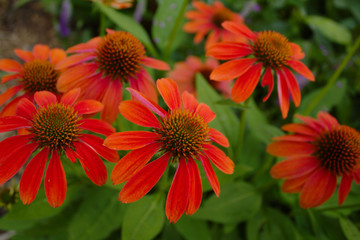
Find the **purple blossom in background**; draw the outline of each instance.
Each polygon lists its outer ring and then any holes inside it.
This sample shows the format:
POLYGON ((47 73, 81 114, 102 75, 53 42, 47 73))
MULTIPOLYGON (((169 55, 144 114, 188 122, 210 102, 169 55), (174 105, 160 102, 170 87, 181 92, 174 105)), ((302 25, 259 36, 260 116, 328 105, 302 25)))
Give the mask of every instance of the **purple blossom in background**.
POLYGON ((138 1, 137 5, 136 6, 134 14, 134 18, 137 22, 141 22, 143 15, 146 9, 146 2, 144 1, 138 1))
POLYGON ((61 7, 61 9, 59 19, 59 32, 62 37, 65 37, 69 35, 70 33, 70 29, 69 24, 72 13, 72 8, 70 0, 63 0, 61 7))

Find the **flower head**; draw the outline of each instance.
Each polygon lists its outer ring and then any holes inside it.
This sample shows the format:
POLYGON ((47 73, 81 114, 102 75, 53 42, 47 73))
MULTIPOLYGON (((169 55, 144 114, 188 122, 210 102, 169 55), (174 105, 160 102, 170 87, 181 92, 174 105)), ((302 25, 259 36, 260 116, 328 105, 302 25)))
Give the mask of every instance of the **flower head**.
POLYGON ((123 150, 132 150, 120 160, 114 168, 111 177, 114 185, 127 181, 120 193, 119 200, 126 203, 138 200, 151 190, 163 174, 169 162, 177 163, 177 169, 167 197, 166 208, 166 214, 171 222, 176 222, 184 212, 189 215, 195 213, 200 205, 202 197, 202 189, 200 176, 196 161, 200 161, 204 168, 207 177, 216 195, 220 192, 219 182, 210 163, 210 161, 224 173, 231 174, 234 168, 234 163, 218 148, 211 143, 215 142, 227 148, 229 144, 225 136, 207 125, 215 118, 215 114, 211 111, 207 105, 198 102, 192 95, 185 91, 182 95, 182 103, 176 83, 170 79, 158 79, 157 84, 158 90, 169 108, 168 112, 136 90, 130 88, 129 90, 135 100, 125 101, 120 104, 120 112, 128 120, 139 125, 152 128, 152 131, 136 131, 115 133, 105 139, 104 145, 112 149, 123 150), (162 156, 148 163, 157 152, 162 156))
POLYGON ((274 165, 270 173, 275 178, 283 178, 285 181, 282 186, 282 191, 290 193, 295 193, 300 192, 300 206, 304 208, 315 207, 320 205, 330 198, 336 189, 337 181, 337 176, 341 176, 341 180, 338 193, 338 201, 341 205, 345 200, 350 190, 353 178, 356 183, 360 183, 360 133, 354 129, 348 126, 339 124, 336 119, 329 114, 324 112, 320 112, 315 119, 308 117, 296 116, 305 123, 293 123, 284 125, 282 130, 293 132, 294 134, 274 138, 274 142, 268 145, 267 150, 270 154, 281 157, 287 157, 287 159, 274 165))
POLYGON ((217 1, 214 2, 213 5, 208 5, 200 1, 193 1, 192 4, 197 10, 190 11, 186 13, 186 17, 191 20, 184 25, 184 30, 189 33, 196 33, 194 40, 195 43, 198 43, 202 41, 205 35, 209 33, 205 45, 206 49, 212 45, 217 42, 222 41, 244 40, 245 38, 237 36, 228 31, 223 28, 221 24, 226 21, 231 21, 235 23, 243 24, 243 20, 241 16, 233 12, 224 6, 221 2, 217 1))
POLYGON ((210 74, 219 64, 218 60, 211 58, 207 58, 204 64, 198 57, 194 56, 188 56, 184 62, 180 62, 176 63, 174 69, 168 73, 169 78, 174 80, 178 85, 180 93, 187 91, 192 94, 196 95, 195 82, 196 78, 196 74, 199 73, 217 90, 221 92, 225 97, 230 97, 230 93, 231 87, 230 88, 231 81, 226 81, 222 82, 214 81, 210 80, 210 74))
POLYGON ((154 101, 157 101, 157 96, 153 81, 145 69, 146 66, 162 70, 166 70, 170 67, 164 62, 145 56, 145 51, 144 47, 138 39, 130 33, 119 31, 107 30, 107 34, 104 38, 98 37, 93 38, 89 42, 76 45, 67 50, 75 54, 63 60, 57 68, 70 68, 61 75, 57 86, 60 91, 65 92, 75 87, 82 88, 82 98, 96 99, 103 103, 104 109, 101 113, 101 119, 111 123, 114 121, 118 113, 118 106, 122 98, 122 87, 124 83, 129 83, 131 87, 141 92, 154 101))
POLYGON ((92 0, 94 1, 98 1, 107 6, 110 6, 117 9, 123 9, 132 7, 133 0, 92 0))
POLYGON ((35 92, 34 98, 36 105, 24 97, 20 100, 15 115, 0 118, 0 133, 13 130, 24 129, 26 134, 10 137, 0 142, 0 184, 4 183, 16 174, 34 152, 39 151, 28 163, 20 180, 20 197, 24 204, 29 204, 34 200, 40 186, 47 160, 51 156, 45 175, 45 191, 49 204, 54 207, 58 207, 63 203, 66 193, 66 176, 59 156, 65 154, 69 160, 75 163, 77 158, 91 181, 98 185, 102 185, 106 182, 107 176, 106 168, 99 155, 108 160, 114 162, 119 159, 117 152, 103 146, 103 140, 96 136, 84 133, 83 130, 93 131, 105 135, 109 135, 114 132, 114 128, 107 123, 100 120, 84 118, 84 114, 92 114, 101 111, 102 104, 94 100, 76 101, 81 91, 77 88, 63 95, 59 102, 53 93, 46 91, 35 92))
POLYGON ((18 49, 15 49, 16 55, 26 63, 22 64, 14 60, 8 59, 0 59, 0 70, 13 73, 3 77, 1 82, 4 83, 16 79, 18 80, 18 84, 10 88, 0 95, 0 106, 9 100, 10 100, 0 113, 0 116, 7 116, 14 115, 16 110, 16 106, 22 97, 25 97, 32 101, 35 92, 44 90, 49 91, 59 96, 60 95, 56 88, 57 82, 61 73, 60 71, 55 69, 58 63, 66 57, 65 52, 61 49, 56 48, 52 49, 45 45, 37 44, 39 45, 35 45, 32 52, 18 49), (20 97, 13 98, 21 89, 23 93, 20 97))
POLYGON ((288 69, 290 68, 311 81, 314 81, 314 76, 311 72, 300 60, 305 57, 301 49, 297 44, 289 42, 287 38, 279 33, 272 31, 266 31, 255 33, 243 25, 230 22, 223 23, 224 28, 233 33, 247 38, 249 43, 231 42, 217 43, 207 51, 207 55, 223 60, 233 59, 228 62, 226 62, 215 69, 210 76, 211 80, 222 81, 238 78, 233 86, 231 94, 233 101, 239 103, 245 101, 251 95, 260 79, 262 79, 261 86, 268 86, 268 92, 267 96, 263 98, 263 102, 268 99, 274 87, 274 82, 273 71, 275 72, 280 106, 283 118, 286 118, 289 110, 289 91, 296 107, 300 105, 301 97, 300 89, 293 73, 288 69), (264 67, 264 72, 262 76, 261 72, 264 67))

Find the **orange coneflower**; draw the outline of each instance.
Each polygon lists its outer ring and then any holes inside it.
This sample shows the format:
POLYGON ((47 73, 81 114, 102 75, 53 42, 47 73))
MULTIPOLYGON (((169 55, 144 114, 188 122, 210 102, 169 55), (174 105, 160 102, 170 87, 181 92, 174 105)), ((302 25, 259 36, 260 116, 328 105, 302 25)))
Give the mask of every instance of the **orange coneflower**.
POLYGON ((14 60, 8 59, 0 59, 0 70, 13 73, 9 75, 2 77, 2 84, 11 80, 18 79, 18 84, 10 88, 0 95, 0 106, 12 98, 12 99, 3 109, 0 114, 0 116, 9 116, 15 114, 17 104, 22 97, 25 97, 32 101, 35 92, 44 90, 49 91, 59 96, 60 96, 56 88, 56 84, 61 73, 61 72, 55 69, 57 64, 66 57, 64 50, 56 48, 52 49, 45 45, 38 44, 33 47, 33 52, 17 49, 15 49, 15 52, 18 57, 25 61, 23 65, 14 60), (13 97, 21 90, 24 92, 21 96, 13 98, 13 97))
POLYGON ((40 186, 44 173, 47 160, 50 157, 44 180, 45 192, 49 203, 53 208, 62 205, 66 194, 66 176, 59 155, 66 154, 67 158, 75 163, 77 158, 91 181, 98 185, 102 185, 106 182, 107 176, 106 168, 99 155, 110 161, 115 162, 119 159, 117 152, 103 146, 103 140, 96 136, 83 133, 83 130, 93 131, 107 136, 114 132, 114 128, 104 121, 93 119, 84 119, 83 115, 92 114, 101 111, 103 106, 100 102, 93 100, 76 101, 80 93, 80 89, 75 89, 63 95, 59 102, 54 94, 47 91, 36 92, 34 98, 36 106, 25 97, 19 101, 15 116, 7 116, 0 118, 0 132, 22 129, 25 129, 27 134, 10 137, 0 142, 0 184, 4 183, 16 174, 25 163, 33 152, 40 150, 30 161, 27 165, 20 181, 20 197, 24 204, 29 204, 34 200, 40 186))
POLYGON ((192 4, 197 10, 192 11, 188 11, 185 16, 191 21, 186 23, 183 28, 185 32, 192 33, 196 33, 194 40, 195 43, 200 43, 203 39, 205 35, 209 33, 209 34, 206 40, 205 47, 206 49, 215 43, 221 41, 245 40, 245 38, 241 36, 237 36, 230 32, 224 29, 221 24, 225 21, 231 21, 236 23, 243 24, 243 19, 240 15, 233 12, 224 6, 221 2, 217 1, 214 2, 213 5, 208 5, 200 1, 193 1, 192 4))
POLYGON ((101 119, 111 123, 115 120, 118 113, 118 106, 122 98, 122 84, 128 82, 131 87, 141 92, 147 96, 153 101, 157 101, 157 94, 154 86, 154 82, 145 69, 146 66, 162 70, 168 70, 169 66, 164 62, 145 56, 145 51, 144 47, 137 38, 128 32, 107 30, 107 34, 104 38, 96 37, 85 43, 78 44, 68 49, 68 52, 75 54, 63 60, 57 67, 60 69, 70 67, 60 76, 57 86, 59 90, 65 92, 75 87, 79 87, 83 90, 81 98, 87 98, 99 100, 103 103, 104 108, 101 114, 101 119))
POLYGON ((139 125, 152 128, 152 131, 135 131, 115 133, 105 139, 104 145, 112 149, 123 150, 132 150, 120 160, 113 170, 111 177, 114 185, 127 181, 119 195, 119 200, 126 203, 135 201, 141 198, 151 190, 163 174, 170 161, 177 164, 177 169, 167 197, 166 208, 166 214, 170 222, 176 222, 184 212, 189 215, 195 213, 200 205, 202 197, 202 186, 199 171, 195 161, 199 160, 204 168, 207 177, 216 195, 219 196, 220 188, 218 180, 211 165, 210 161, 223 172, 229 174, 233 173, 234 163, 218 148, 211 143, 215 142, 224 147, 229 147, 228 139, 217 130, 209 127, 208 123, 214 119, 215 115, 206 104, 200 103, 188 92, 182 93, 182 103, 176 83, 170 79, 158 79, 157 84, 158 90, 169 108, 168 112, 136 90, 129 88, 132 95, 137 101, 125 101, 120 104, 120 112, 128 120, 139 125), (149 163, 149 159, 160 151, 161 157, 149 163), (153 113, 157 114, 158 118, 153 113))
POLYGON ((301 93, 297 82, 290 68, 312 81, 314 81, 314 76, 308 68, 299 60, 305 57, 301 49, 297 44, 289 42, 286 37, 276 32, 270 31, 266 31, 255 33, 243 25, 230 22, 223 23, 224 28, 235 34, 247 37, 249 43, 231 42, 217 43, 207 51, 207 55, 223 60, 234 59, 226 62, 215 69, 209 78, 218 81, 223 81, 238 78, 233 87, 231 93, 233 101, 237 103, 243 102, 251 95, 260 79, 262 78, 261 86, 268 86, 268 95, 262 100, 265 101, 269 98, 274 86, 273 71, 275 72, 277 80, 277 84, 280 106, 283 118, 287 117, 289 106, 289 92, 294 102, 295 106, 299 106, 301 99, 301 93), (261 72, 264 67, 264 73, 261 78, 261 72), (243 57, 250 56, 247 58, 243 57))
POLYGON ((289 193, 296 193, 300 192, 300 206, 304 208, 315 207, 320 205, 330 198, 336 189, 337 181, 337 176, 341 176, 341 180, 338 193, 338 201, 341 205, 345 200, 350 190, 354 178, 356 183, 360 183, 360 136, 359 132, 348 126, 339 124, 336 119, 329 114, 321 111, 317 116, 318 119, 302 116, 296 116, 305 123, 293 123, 284 125, 282 130, 294 132, 294 134, 274 138, 274 142, 268 145, 267 150, 270 154, 281 157, 287 157, 287 159, 274 165, 271 171, 272 177, 286 179, 282 186, 283 191, 289 193))
POLYGON ((168 73, 168 77, 174 80, 177 84, 181 94, 183 91, 187 91, 192 94, 196 96, 195 82, 196 78, 196 74, 199 73, 217 90, 222 93, 226 98, 230 97, 231 87, 231 81, 217 82, 219 81, 213 81, 209 79, 210 74, 219 64, 218 60, 211 58, 207 58, 204 64, 198 57, 194 56, 188 56, 184 62, 180 62, 176 63, 174 69, 168 73))

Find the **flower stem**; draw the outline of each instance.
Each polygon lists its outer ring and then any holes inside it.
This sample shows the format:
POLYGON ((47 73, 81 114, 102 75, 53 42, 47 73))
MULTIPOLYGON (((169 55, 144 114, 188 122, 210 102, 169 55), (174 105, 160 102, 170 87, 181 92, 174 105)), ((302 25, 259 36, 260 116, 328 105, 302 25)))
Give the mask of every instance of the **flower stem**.
POLYGON ((106 18, 105 14, 101 11, 100 12, 100 18, 99 31, 99 35, 101 36, 105 36, 106 22, 106 18))
POLYGON ((235 157, 238 157, 241 151, 244 140, 245 125, 246 119, 246 114, 247 108, 249 104, 250 98, 248 98, 244 103, 244 108, 241 113, 240 120, 239 132, 238 139, 237 147, 235 150, 235 157))
POLYGON ((327 93, 334 84, 340 75, 351 58, 353 56, 360 45, 360 36, 359 36, 354 43, 350 49, 348 53, 341 63, 337 69, 331 77, 326 85, 319 93, 311 103, 304 111, 304 115, 309 115, 314 109, 321 100, 327 93))

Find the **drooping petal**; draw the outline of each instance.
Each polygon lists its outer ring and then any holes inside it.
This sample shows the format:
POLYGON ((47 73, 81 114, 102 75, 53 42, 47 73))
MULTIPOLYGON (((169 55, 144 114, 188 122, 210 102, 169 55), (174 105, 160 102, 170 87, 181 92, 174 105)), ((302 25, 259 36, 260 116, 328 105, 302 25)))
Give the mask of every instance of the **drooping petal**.
POLYGON ((166 206, 166 215, 170 223, 174 223, 178 221, 178 220, 185 211, 188 203, 189 197, 189 176, 185 159, 181 158, 172 183, 167 197, 166 206))
POLYGON ((305 157, 297 157, 285 160, 278 163, 273 166, 270 172, 271 176, 274 178, 279 179, 284 178, 288 179, 302 177, 300 176, 306 175, 313 171, 317 168, 319 167, 319 162, 317 158, 312 156, 309 156, 305 157))
POLYGON ((164 100, 168 107, 172 110, 176 110, 180 108, 181 106, 181 100, 179 91, 176 83, 172 80, 168 78, 157 79, 157 87, 161 96, 162 96, 164 100))
POLYGON ((252 51, 251 47, 247 44, 235 42, 221 42, 213 45, 206 51, 206 56, 211 56, 217 59, 224 60, 243 57, 248 55, 252 53, 252 51))
POLYGON ((338 194, 338 201, 339 205, 342 205, 345 200, 347 196, 350 191, 353 179, 353 178, 351 175, 343 174, 339 187, 338 194))
POLYGON ((298 60, 291 60, 287 61, 287 63, 290 67, 298 73, 311 81, 315 81, 315 78, 312 72, 307 68, 305 64, 298 60))
POLYGON ((21 72, 22 68, 22 65, 16 61, 15 60, 7 59, 1 59, 0 62, 0 70, 7 72, 13 72, 17 73, 21 72))
POLYGON ((128 131, 126 132, 121 132, 115 133, 106 138, 104 142, 104 145, 111 149, 122 150, 131 150, 141 148, 151 143, 153 143, 158 141, 162 138, 157 134, 152 132, 144 131, 128 131))
POLYGON ((66 148, 65 150, 67 158, 73 163, 76 163, 76 159, 79 158, 75 151, 74 151, 70 148, 66 148))
POLYGON ((300 105, 301 99, 301 94, 299 86, 296 79, 295 78, 291 71, 286 68, 283 68, 281 72, 282 75, 283 73, 283 79, 285 79, 287 84, 287 88, 289 89, 290 93, 296 107, 297 107, 300 105))
POLYGON ((242 59, 232 60, 224 63, 215 68, 210 75, 210 79, 212 80, 219 81, 226 81, 234 79, 240 76, 246 72, 256 61, 258 59, 254 58, 246 58, 242 59))
POLYGON ((279 71, 276 71, 277 75, 277 84, 278 96, 281 112, 284 119, 286 118, 289 110, 289 99, 288 88, 286 82, 286 81, 283 76, 279 71))
POLYGON ((198 105, 198 101, 196 99, 193 95, 186 91, 185 90, 182 94, 182 100, 184 108, 189 110, 191 112, 195 112, 198 105))
POLYGON ((133 150, 124 156, 115 166, 111 174, 111 181, 115 184, 119 184, 126 181, 143 167, 160 148, 163 145, 159 143, 152 143, 142 148, 133 150))
POLYGON ((47 168, 45 176, 45 179, 44 183, 46 196, 49 203, 53 208, 61 206, 65 199, 67 187, 66 177, 63 166, 56 150, 53 150, 52 155, 47 168))
POLYGON ((104 108, 102 112, 101 113, 101 119, 109 123, 113 123, 118 115, 118 113, 119 105, 122 99, 122 83, 119 81, 111 81, 111 83, 109 84, 104 96, 102 103, 104 104, 104 108))
POLYGON ((80 140, 84 142, 98 154, 104 158, 105 159, 111 162, 115 162, 119 161, 119 156, 117 152, 117 151, 109 149, 109 148, 103 145, 104 144, 104 140, 96 136, 88 134, 82 134, 81 137, 79 137, 80 140))
POLYGON ((50 49, 47 45, 37 44, 33 47, 33 53, 35 58, 43 60, 47 60, 49 56, 50 49))
POLYGON ((11 98, 18 92, 22 89, 22 86, 21 85, 18 85, 14 86, 8 89, 4 92, 1 94, 0 95, 0 106, 5 103, 5 102, 11 98))
POLYGON ((121 115, 124 117, 128 120, 138 125, 146 127, 160 128, 161 126, 158 119, 155 116, 152 112, 141 104, 137 102, 133 101, 124 101, 120 104, 119 108, 121 115))
POLYGON ((34 200, 37 193, 39 189, 44 173, 47 160, 49 153, 48 148, 43 148, 29 163, 26 167, 22 175, 19 188, 20 198, 24 204, 30 204, 34 200))
POLYGON ((27 119, 19 116, 6 116, 0 118, 0 132, 5 132, 18 129, 27 127, 31 126, 31 122, 27 119))
POLYGON ((88 146, 88 145, 81 142, 74 142, 74 145, 81 164, 87 175, 92 182, 100 186, 106 183, 107 177, 107 171, 105 166, 102 160, 101 159, 93 149, 88 146))
POLYGON ((209 160, 206 156, 199 155, 199 157, 203 167, 208 180, 213 190, 217 197, 219 197, 220 190, 220 186, 218 180, 218 179, 213 169, 209 160))
POLYGON ((329 188, 328 183, 333 181, 335 178, 335 186, 336 188, 336 175, 323 168, 320 168, 314 172, 308 179, 305 184, 300 194, 300 206, 303 208, 315 207, 322 204, 325 201, 324 196, 329 196, 328 192, 330 189, 331 195, 335 191, 334 187, 329 188))
POLYGON ((310 173, 297 178, 287 179, 284 182, 281 188, 282 191, 286 193, 297 193, 301 191, 304 185, 307 180, 313 173, 314 172, 310 172, 310 173))
POLYGON ((246 25, 233 22, 229 21, 226 21, 222 23, 222 26, 227 30, 235 34, 238 34, 246 37, 252 40, 255 40, 256 38, 256 36, 246 25))
POLYGON ((103 109, 104 106, 100 102, 95 100, 87 99, 88 100, 83 100, 78 102, 74 105, 74 109, 79 113, 77 114, 91 114, 99 112, 103 109))
POLYGON ((37 111, 35 106, 34 105, 30 100, 26 98, 22 98, 19 102, 17 106, 16 113, 17 115, 27 119, 31 121, 33 118, 33 116, 36 112, 37 111))
POLYGON ((158 97, 157 92, 155 88, 155 83, 154 81, 146 71, 145 69, 140 69, 138 73, 133 77, 132 76, 128 78, 130 88, 134 89, 140 92, 150 100, 155 103, 159 102, 158 101, 158 97))
MULTIPOLYGON (((15 152, 19 150, 25 145, 31 141, 32 135, 18 135, 10 137, 9 137, 0 142, 0 153, 1 151, 0 160, 0 164, 3 160, 5 159, 9 156, 14 154, 15 152)), ((0 165, 0 169, 1 167, 1 163, 0 165)))
POLYGON ((128 203, 133 202, 138 200, 148 193, 155 185, 159 180, 163 174, 167 166, 171 154, 166 154, 146 165, 129 179, 122 189, 119 195, 119 200, 124 203, 128 203))
POLYGON ((75 103, 78 98, 80 94, 80 88, 75 88, 71 90, 63 95, 60 101, 61 102, 65 104, 65 105, 69 105, 71 106, 75 103))
POLYGON ((39 91, 34 94, 34 99, 38 106, 43 107, 47 106, 49 104, 53 104, 57 102, 57 98, 56 97, 53 93, 46 91, 39 91))
POLYGON ((191 215, 195 213, 198 209, 201 203, 202 197, 202 187, 200 175, 198 168, 195 162, 192 158, 188 158, 187 166, 189 178, 189 184, 190 182, 189 189, 189 198, 188 203, 186 209, 186 213, 187 215, 191 215))
POLYGON ((274 86, 274 81, 272 73, 272 69, 269 67, 267 67, 261 82, 261 86, 263 87, 268 86, 268 94, 263 98, 263 102, 265 102, 270 96, 273 90, 274 86))
POLYGON ((261 73, 262 65, 260 62, 249 69, 237 79, 232 89, 231 95, 234 102, 239 103, 244 101, 250 97, 257 85, 259 81, 261 73))
POLYGON ((212 121, 216 116, 216 114, 211 110, 209 106, 203 103, 201 103, 197 106, 196 111, 196 113, 202 117, 206 123, 208 123, 212 121))
POLYGON ((279 142, 273 142, 268 145, 266 149, 266 151, 272 155, 280 157, 287 157, 303 155, 309 155, 315 152, 316 149, 314 145, 310 143, 302 142, 277 141, 279 142))
POLYGON ((103 135, 107 136, 115 132, 115 128, 113 127, 108 123, 104 121, 96 119, 83 119, 79 121, 80 126, 78 127, 94 132, 99 133, 103 135))
POLYGON ((212 145, 208 144, 202 146, 204 147, 203 151, 205 154, 218 169, 227 174, 232 174, 234 170, 234 163, 231 159, 227 157, 225 153, 218 148, 212 145))
POLYGON ((148 67, 160 70, 169 70, 170 68, 168 64, 160 60, 155 59, 150 57, 144 57, 141 61, 143 65, 148 66, 148 67))
POLYGON ((229 142, 227 138, 219 131, 213 128, 211 128, 209 129, 209 133, 211 140, 212 140, 220 145, 224 147, 229 147, 229 142))
POLYGON ((17 56, 26 62, 30 61, 34 59, 34 56, 32 52, 26 50, 16 49, 14 51, 17 56))

